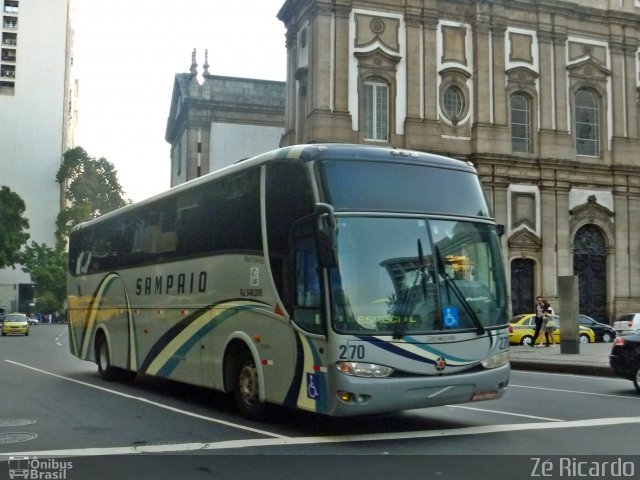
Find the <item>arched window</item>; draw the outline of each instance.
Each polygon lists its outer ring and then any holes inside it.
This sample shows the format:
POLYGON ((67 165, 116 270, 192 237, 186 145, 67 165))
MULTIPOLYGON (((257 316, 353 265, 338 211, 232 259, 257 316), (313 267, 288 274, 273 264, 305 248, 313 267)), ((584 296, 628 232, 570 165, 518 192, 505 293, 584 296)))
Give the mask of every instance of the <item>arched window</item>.
POLYGON ((378 79, 370 79, 365 81, 363 85, 364 91, 363 113, 364 127, 364 136, 365 140, 388 141, 388 104, 389 88, 386 83, 378 79))
POLYGON ((531 133, 530 104, 529 99, 524 95, 518 93, 511 95, 511 130, 512 152, 531 152, 531 133))
POLYGON ((600 120, 598 100, 594 94, 588 90, 580 90, 576 93, 575 100, 575 120, 576 150, 578 155, 595 156, 599 156, 600 152, 600 120))

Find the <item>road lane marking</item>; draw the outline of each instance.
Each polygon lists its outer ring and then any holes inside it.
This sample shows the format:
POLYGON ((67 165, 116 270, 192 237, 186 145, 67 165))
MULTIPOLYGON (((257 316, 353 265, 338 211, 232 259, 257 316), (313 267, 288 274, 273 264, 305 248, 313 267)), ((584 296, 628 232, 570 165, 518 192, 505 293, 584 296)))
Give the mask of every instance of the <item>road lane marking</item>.
POLYGON ((640 400, 640 396, 634 396, 620 395, 600 393, 579 391, 573 390, 551 388, 545 387, 529 386, 513 384, 509 383, 509 388, 513 388, 534 389, 539 390, 556 392, 563 393, 568 393, 585 395, 606 397, 619 399, 622 398, 627 399, 640 400))
POLYGON ((408 440, 503 433, 523 431, 610 426, 616 426, 640 423, 640 417, 617 417, 571 421, 480 426, 459 428, 408 432, 387 432, 383 433, 335 436, 293 437, 235 440, 205 443, 195 443, 97 448, 0 453, 0 458, 11 456, 67 457, 121 455, 128 454, 169 453, 267 447, 365 442, 408 440))
POLYGON ((66 337, 67 333, 67 328, 65 327, 63 331, 56 337, 56 344, 60 346, 64 346, 63 345, 60 341, 61 338, 66 337))
POLYGON ((489 409, 484 409, 478 408, 459 405, 448 405, 448 407, 452 408, 483 412, 485 412, 502 415, 514 416, 532 419, 539 420, 557 422, 561 422, 565 420, 552 418, 521 414, 502 411, 498 411, 489 409))
POLYGON ((153 401, 145 398, 132 395, 70 378, 17 362, 9 360, 5 360, 5 362, 57 378, 95 389, 123 397, 129 399, 138 401, 180 414, 238 429, 270 437, 279 438, 289 438, 285 436, 271 432, 241 425, 211 417, 205 416, 153 401))

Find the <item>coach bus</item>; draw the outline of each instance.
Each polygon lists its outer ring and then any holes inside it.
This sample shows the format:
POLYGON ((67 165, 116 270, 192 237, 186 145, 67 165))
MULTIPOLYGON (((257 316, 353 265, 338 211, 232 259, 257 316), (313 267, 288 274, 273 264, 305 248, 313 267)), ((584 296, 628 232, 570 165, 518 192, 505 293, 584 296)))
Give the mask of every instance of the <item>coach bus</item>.
POLYGON ((500 226, 495 223, 475 169, 468 162, 424 153, 360 145, 325 144, 286 147, 245 160, 74 227, 70 235, 68 271, 68 316, 71 353, 96 364, 101 377, 107 380, 145 374, 210 388, 233 395, 241 415, 258 419, 272 403, 338 417, 402 410, 499 398, 509 381, 507 302, 504 268, 500 248, 500 226))

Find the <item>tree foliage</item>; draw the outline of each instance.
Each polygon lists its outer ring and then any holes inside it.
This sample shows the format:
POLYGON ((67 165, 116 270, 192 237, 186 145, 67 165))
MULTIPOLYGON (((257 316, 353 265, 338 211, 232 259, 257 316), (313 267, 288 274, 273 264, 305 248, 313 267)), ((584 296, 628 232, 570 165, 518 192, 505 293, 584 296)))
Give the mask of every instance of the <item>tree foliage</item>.
POLYGON ((5 185, 0 188, 0 268, 12 266, 19 262, 19 251, 27 241, 30 235, 24 231, 29 227, 28 221, 23 215, 26 209, 25 203, 19 195, 11 190, 5 185))
POLYGON ((76 224, 96 217, 126 205, 129 201, 124 198, 124 192, 118 180, 116 170, 112 163, 102 157, 98 159, 92 157, 81 147, 76 147, 65 152, 62 163, 56 177, 58 183, 65 185, 65 197, 70 205, 61 211, 56 221, 56 236, 59 249, 65 243, 71 229, 76 224))
POLYGON ((39 244, 33 241, 31 245, 26 247, 20 256, 20 262, 23 266, 23 271, 28 272, 31 276, 32 280, 36 285, 36 291, 37 307, 40 311, 45 312, 60 311, 66 296, 66 277, 67 255, 65 252, 47 247, 46 244, 39 244))

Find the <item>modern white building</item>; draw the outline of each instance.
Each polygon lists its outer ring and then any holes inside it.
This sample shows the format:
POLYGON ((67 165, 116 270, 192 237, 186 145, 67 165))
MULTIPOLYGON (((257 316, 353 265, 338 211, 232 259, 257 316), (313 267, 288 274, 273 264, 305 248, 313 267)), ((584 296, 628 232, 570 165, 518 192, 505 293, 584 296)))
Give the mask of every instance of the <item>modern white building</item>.
MULTIPOLYGON (((73 36, 72 27, 74 0, 0 0, 1 11, 0 100, 0 185, 6 185, 23 199, 26 205, 25 217, 29 220, 29 240, 54 246, 55 221, 62 201, 60 185, 54 181, 65 150, 74 144, 75 104, 75 83, 71 81, 73 36)), ((26 300, 24 296, 33 291, 30 277, 19 269, 10 269, 0 270, 0 308, 11 310, 21 308, 26 300)))

